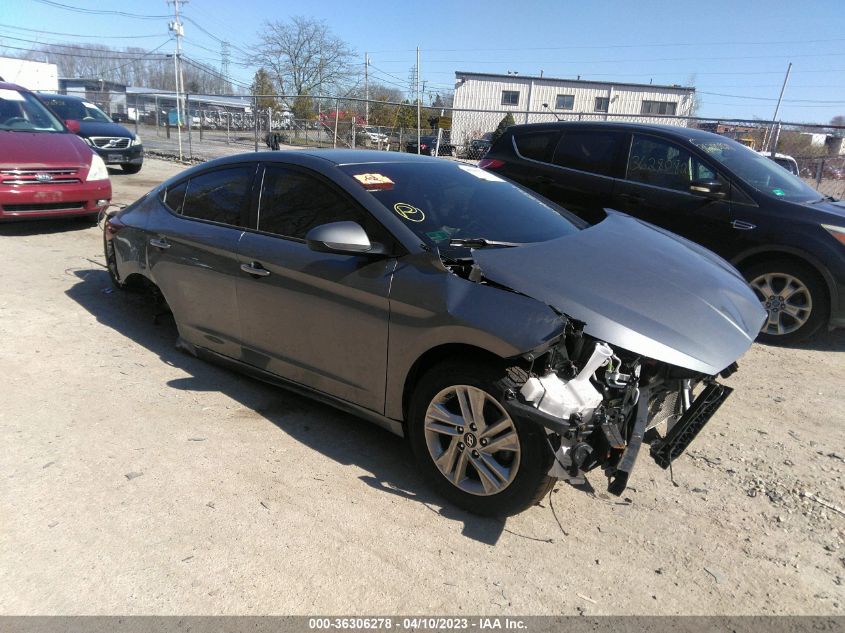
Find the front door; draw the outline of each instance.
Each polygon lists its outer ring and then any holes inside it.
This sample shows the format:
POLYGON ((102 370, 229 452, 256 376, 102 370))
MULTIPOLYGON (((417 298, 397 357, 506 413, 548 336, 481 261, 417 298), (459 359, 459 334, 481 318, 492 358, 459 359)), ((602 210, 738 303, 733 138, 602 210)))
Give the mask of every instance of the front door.
POLYGON ((245 233, 239 246, 240 270, 237 293, 242 325, 244 361, 293 381, 380 413, 384 410, 390 284, 396 259, 321 253, 310 250, 303 239, 311 228, 330 222, 351 220, 363 225, 372 241, 381 241, 380 228, 372 217, 351 198, 319 175, 299 167, 274 165, 264 171, 257 217, 257 230, 245 233))
POLYGON ((663 138, 649 135, 633 134, 624 178, 617 182, 613 207, 694 241, 718 253, 735 238, 731 215, 729 183, 712 167, 678 144, 663 138), (719 180, 722 184, 725 198, 717 200, 691 192, 690 185, 694 180, 719 180))

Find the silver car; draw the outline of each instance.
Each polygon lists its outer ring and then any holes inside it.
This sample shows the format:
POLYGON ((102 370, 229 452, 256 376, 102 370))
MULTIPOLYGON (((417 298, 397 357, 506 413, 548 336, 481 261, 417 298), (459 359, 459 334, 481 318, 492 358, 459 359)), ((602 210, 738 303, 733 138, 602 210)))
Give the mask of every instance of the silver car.
POLYGON ((716 380, 733 371, 766 319, 759 302, 735 269, 705 249, 617 212, 593 227, 528 190, 477 167, 436 158, 362 151, 319 150, 246 154, 209 162, 185 171, 110 218, 105 227, 105 256, 116 286, 147 286, 165 300, 175 319, 182 348, 312 396, 407 436, 420 468, 443 497, 479 515, 508 515, 534 504, 560 477, 576 483, 591 469, 604 469, 612 494, 623 492, 643 444, 664 469, 686 448, 731 391, 716 380))

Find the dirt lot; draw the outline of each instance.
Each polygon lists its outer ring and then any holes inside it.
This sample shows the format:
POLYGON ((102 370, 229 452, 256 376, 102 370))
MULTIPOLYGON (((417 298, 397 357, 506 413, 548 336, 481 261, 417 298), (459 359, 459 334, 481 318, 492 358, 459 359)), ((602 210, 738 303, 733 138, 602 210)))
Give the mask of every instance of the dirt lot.
MULTIPOLYGON (((592 474, 593 493, 561 484, 538 506, 506 521, 479 519, 440 502, 415 473, 404 441, 353 417, 189 357, 174 348, 175 328, 166 316, 155 324, 153 310, 141 296, 112 292, 103 266, 100 230, 89 224, 73 221, 0 226, 0 463, 0 614, 301 614, 305 613, 622 614, 845 614, 845 516, 824 504, 845 507, 845 331, 828 334, 803 349, 782 349, 757 345, 740 361, 740 372, 728 381, 736 391, 674 469, 675 484, 649 458, 640 459, 623 500, 607 496, 600 474, 592 474)), ((130 202, 179 167, 151 159, 137 176, 112 175, 116 201, 130 202)))

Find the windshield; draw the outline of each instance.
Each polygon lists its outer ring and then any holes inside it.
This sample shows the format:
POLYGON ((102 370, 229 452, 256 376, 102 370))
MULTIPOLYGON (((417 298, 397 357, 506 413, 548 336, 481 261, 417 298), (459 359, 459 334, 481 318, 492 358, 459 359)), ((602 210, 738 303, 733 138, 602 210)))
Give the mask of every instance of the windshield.
POLYGON ((731 171, 745 183, 765 194, 784 200, 795 202, 805 202, 818 200, 820 195, 800 179, 768 158, 735 141, 726 138, 710 140, 692 139, 693 143, 731 171))
POLYGON ((425 243, 437 247, 445 254, 460 257, 468 256, 468 247, 449 245, 449 239, 481 239, 517 243, 527 243, 547 241, 577 232, 585 224, 567 211, 513 183, 474 166, 443 160, 426 163, 400 163, 343 165, 343 170, 354 178, 390 211, 394 213, 425 243))
POLYGON ((65 130, 61 122, 32 94, 11 89, 0 89, 0 130, 34 132, 64 132, 65 130))
POLYGON ((46 97, 42 97, 43 101, 61 117, 65 120, 94 121, 112 123, 111 119, 94 104, 73 99, 66 99, 46 97))

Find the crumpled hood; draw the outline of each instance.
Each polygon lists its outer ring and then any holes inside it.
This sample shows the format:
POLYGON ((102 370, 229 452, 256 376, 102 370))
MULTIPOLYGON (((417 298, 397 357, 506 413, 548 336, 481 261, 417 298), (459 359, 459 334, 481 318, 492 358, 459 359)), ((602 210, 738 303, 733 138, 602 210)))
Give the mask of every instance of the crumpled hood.
POLYGON ((92 150, 81 138, 71 133, 26 132, 23 131, 0 131, 0 169, 20 169, 24 168, 41 169, 68 167, 86 168, 91 165, 92 150))
POLYGON ((606 220, 579 232, 550 241, 511 248, 474 250, 473 256, 486 278, 543 302, 568 316, 584 322, 587 334, 637 354, 710 375, 717 374, 747 351, 759 332, 766 315, 758 300, 739 273, 724 260, 703 248, 671 234, 658 231, 629 216, 610 211, 606 220))

